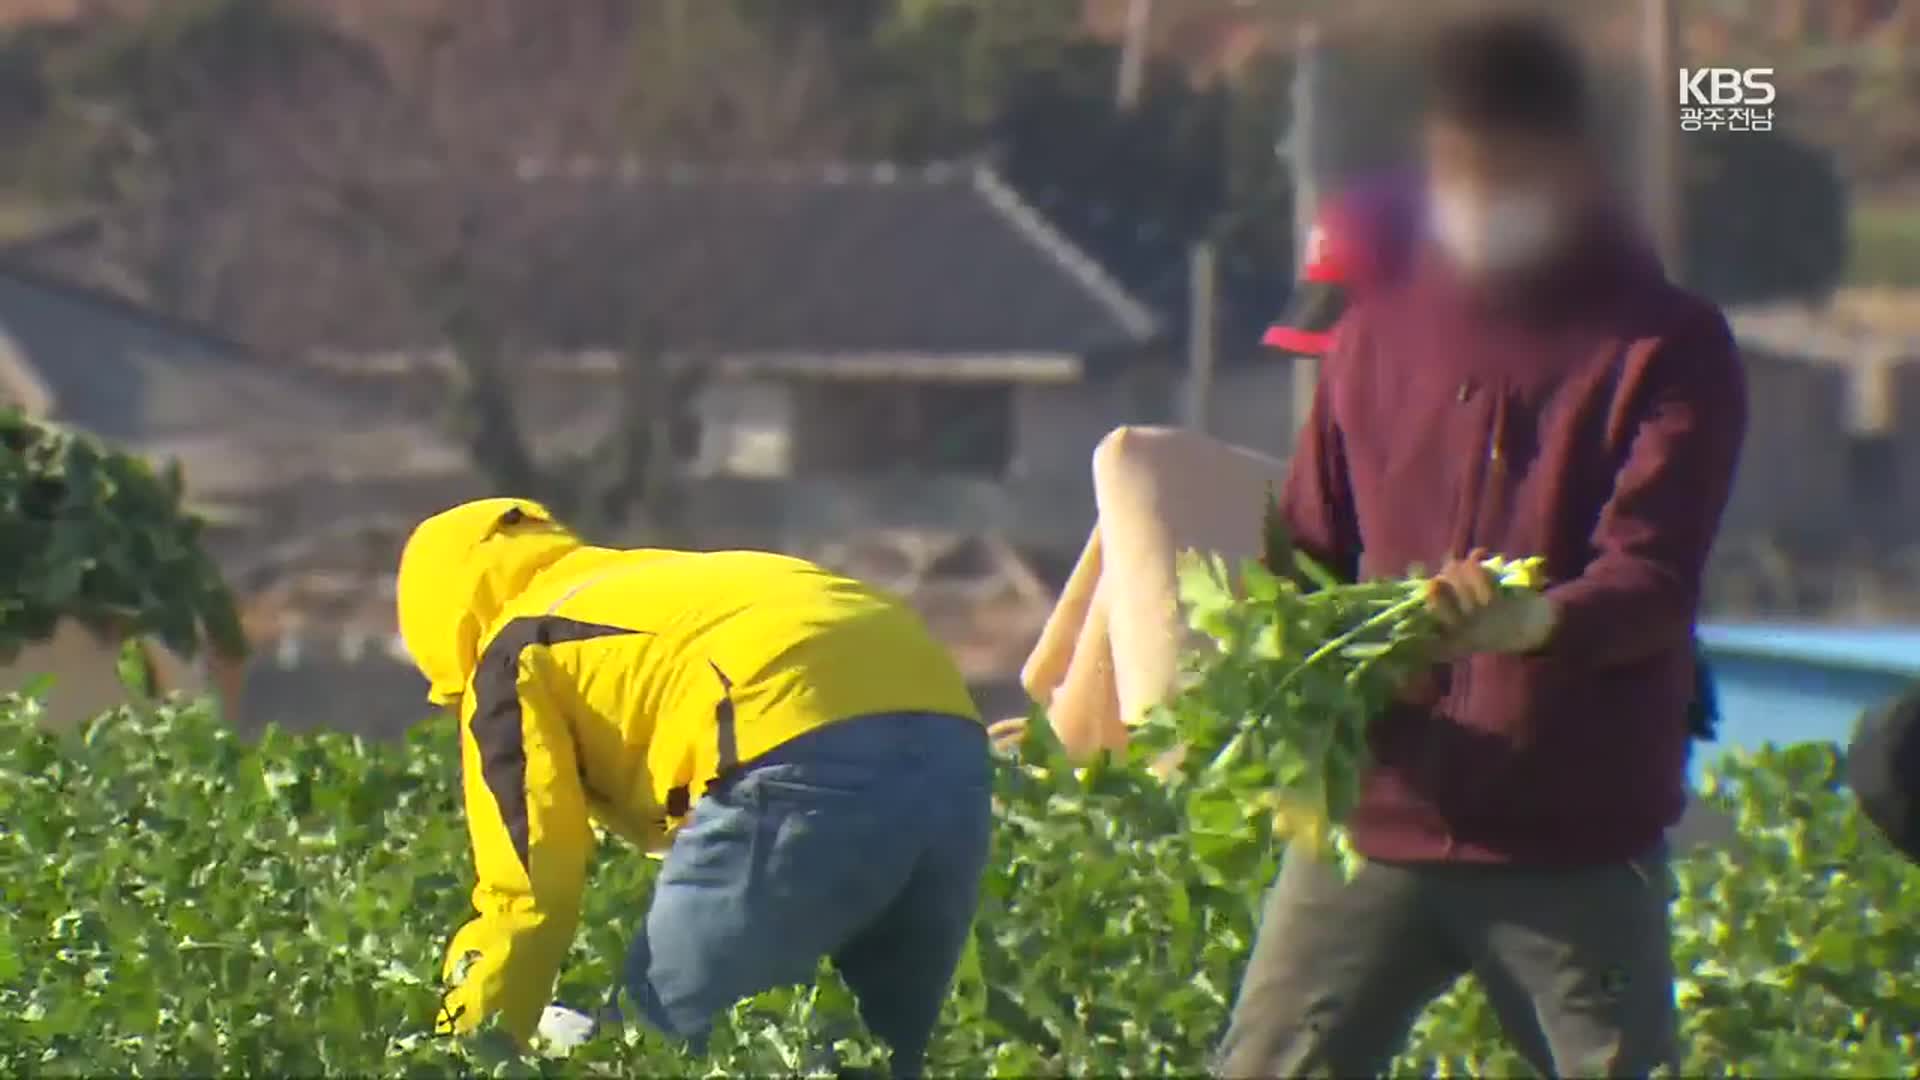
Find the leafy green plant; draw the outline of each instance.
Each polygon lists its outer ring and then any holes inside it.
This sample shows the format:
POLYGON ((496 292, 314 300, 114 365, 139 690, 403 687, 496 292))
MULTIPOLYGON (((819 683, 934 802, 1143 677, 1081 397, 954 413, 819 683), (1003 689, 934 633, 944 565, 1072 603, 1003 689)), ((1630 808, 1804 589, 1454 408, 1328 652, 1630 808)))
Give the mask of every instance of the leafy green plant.
MULTIPOLYGON (((1243 862, 1228 853, 1263 838, 1251 820, 1266 810, 1280 839, 1331 851, 1349 869, 1355 859, 1342 824, 1357 797, 1368 723, 1411 676, 1432 663, 1440 631, 1427 606, 1427 577, 1416 574, 1405 579, 1346 584, 1284 541, 1270 521, 1266 561, 1246 563, 1235 577, 1220 558, 1186 553, 1179 562, 1179 590, 1190 624, 1214 645, 1187 656, 1189 683, 1169 706, 1153 711, 1135 741, 1135 755, 1148 763, 1179 753, 1190 834, 1231 867, 1243 862)), ((1543 560, 1493 557, 1483 564, 1500 590, 1537 589, 1543 560)))
POLYGON ((0 410, 0 660, 26 643, 48 637, 62 618, 75 618, 105 633, 156 637, 179 655, 190 658, 204 642, 233 657, 245 654, 245 643, 231 594, 199 543, 200 521, 182 508, 182 481, 176 467, 159 474, 139 458, 105 448, 91 438, 31 420, 16 410, 0 410))
MULTIPOLYGON (((813 1071, 874 1061, 838 983, 767 995, 735 1010, 705 1061, 689 1061, 636 1027, 590 1042, 565 1060, 519 1059, 494 1038, 455 1045, 429 1036, 441 948, 465 910, 470 872, 457 794, 456 747, 449 724, 433 722, 399 745, 273 732, 248 745, 195 705, 108 717, 70 737, 44 733, 10 706, 0 715, 0 1070, 10 1075, 241 1073, 246 1074, 763 1075, 813 1071)), ((1072 769, 1037 724, 1018 763, 1000 772, 997 848, 978 923, 932 1062, 941 1073, 1011 1075, 1191 1073, 1203 1067, 1229 1005, 1278 847, 1226 864, 1181 833, 1184 807, 1154 778, 1123 768, 1072 769)), ((1907 903, 1920 874, 1886 849, 1835 787, 1835 752, 1810 745, 1731 759, 1715 770, 1706 795, 1741 821, 1739 846, 1676 863, 1675 948, 1690 1075, 1901 1075, 1915 1057, 1920 1001, 1909 975, 1920 962, 1920 934, 1907 903)), ((644 911, 653 863, 616 848, 596 866, 586 919, 559 996, 581 1006, 599 1002, 644 911)), ((1461 988, 1428 1012, 1399 1068, 1403 1075, 1513 1075, 1521 1072, 1477 992, 1461 988)))
MULTIPOLYGON (((638 1027, 606 1032, 563 1058, 517 1055, 496 1032, 456 1043, 429 1036, 444 942, 467 908, 471 871, 458 794, 458 747, 450 722, 433 720, 396 745, 275 731, 249 744, 191 702, 107 716, 68 736, 41 731, 28 704, 0 702, 0 1066, 5 1075, 817 1075, 878 1063, 837 980, 760 996, 725 1018, 707 1058, 693 1061, 638 1027)), ((1196 688, 1158 719, 1133 760, 1074 767, 1040 721, 996 777, 997 839, 975 931, 930 1062, 938 1074, 1023 1076, 1191 1074, 1205 1069, 1252 942, 1261 893, 1277 869, 1282 839, 1253 808, 1287 760, 1265 745, 1212 770, 1228 742, 1247 734, 1245 687, 1208 688, 1213 665, 1269 663, 1254 679, 1281 679, 1306 656, 1409 598, 1382 585, 1321 590, 1307 607, 1301 583, 1251 576, 1245 600, 1226 595, 1216 567, 1188 568, 1192 618, 1230 644, 1319 617, 1284 664, 1243 648, 1196 661, 1196 688), (1142 766, 1155 740, 1180 738, 1192 766, 1169 784, 1142 766)), ((1740 821, 1736 845, 1675 863, 1675 951, 1688 1075, 1905 1075, 1920 1054, 1920 934, 1911 903, 1920 875, 1862 823, 1840 785, 1832 747, 1801 746, 1730 758, 1712 768, 1704 796, 1740 821)), ((580 1008, 603 1001, 645 910, 654 863, 615 845, 594 868, 584 920, 558 998, 580 1008)), ((1463 985, 1426 1012, 1396 1075, 1499 1076, 1523 1073, 1479 992, 1463 985)), ((1335 648, 1310 697, 1282 692, 1295 707, 1354 710, 1344 679, 1385 652, 1352 651, 1371 631, 1335 648)), ((1375 627, 1389 643, 1419 640, 1421 629, 1384 620, 1375 627)))
MULTIPOLYGON (((428 1036, 444 937, 465 912, 470 871, 457 793, 457 748, 447 723, 428 723, 400 745, 272 732, 248 745, 198 706, 176 705, 148 715, 118 714, 65 738, 40 730, 12 706, 0 711, 0 1071, 11 1075, 241 1073, 245 1074, 756 1075, 826 1070, 836 1043, 842 1065, 873 1062, 838 984, 766 995, 735 1010, 706 1061, 689 1061, 635 1027, 589 1043, 564 1060, 519 1059, 494 1039, 455 1045, 428 1036)), ((1182 832, 1185 808, 1153 777, 1126 768, 1071 769, 1040 724, 1032 726, 1021 761, 1000 771, 997 847, 976 932, 932 1060, 940 1073, 1018 1075, 1191 1073, 1203 1067, 1226 1013, 1279 849, 1270 843, 1226 861, 1182 832)), ((1715 770, 1706 795, 1741 821, 1738 847, 1677 862, 1676 951, 1690 1075, 1899 1075, 1915 1057, 1920 1001, 1909 975, 1920 962, 1920 934, 1909 905, 1920 874, 1885 848, 1837 789, 1831 748, 1798 747, 1732 759, 1715 770)), ((559 997, 589 1006, 603 997, 644 909, 653 863, 616 848, 597 864, 582 931, 559 997)), ((1507 1075, 1520 1072, 1477 992, 1460 989, 1429 1011, 1400 1067, 1405 1075, 1507 1075)))

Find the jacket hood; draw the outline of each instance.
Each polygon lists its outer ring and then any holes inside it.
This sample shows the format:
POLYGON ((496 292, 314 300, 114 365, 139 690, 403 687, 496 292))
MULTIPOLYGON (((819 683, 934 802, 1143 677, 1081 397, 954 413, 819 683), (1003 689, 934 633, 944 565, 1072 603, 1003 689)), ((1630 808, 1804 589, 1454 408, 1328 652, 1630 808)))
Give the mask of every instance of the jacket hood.
POLYGON ((482 637, 539 573, 583 545, 539 503, 523 499, 493 498, 465 503, 427 519, 413 531, 403 550, 397 581, 398 624, 407 652, 430 685, 429 700, 440 706, 458 700, 472 675, 482 637))

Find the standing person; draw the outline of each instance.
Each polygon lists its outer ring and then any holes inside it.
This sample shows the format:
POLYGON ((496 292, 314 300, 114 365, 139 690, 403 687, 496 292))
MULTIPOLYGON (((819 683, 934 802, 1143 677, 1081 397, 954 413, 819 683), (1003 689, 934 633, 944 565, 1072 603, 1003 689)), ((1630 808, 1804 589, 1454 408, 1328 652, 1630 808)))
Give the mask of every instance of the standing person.
MULTIPOLYGON (((1320 359, 1330 351, 1339 321, 1355 297, 1399 279, 1413 254, 1419 225, 1419 185, 1416 178, 1390 175, 1370 178, 1338 198, 1316 218, 1307 237, 1301 274, 1285 311, 1266 331, 1262 343, 1286 356, 1320 359)), ((1703 648, 1694 642, 1695 689, 1688 710, 1688 729, 1694 740, 1708 742, 1717 741, 1720 716, 1717 691, 1703 648)))
POLYGON ((1861 811, 1897 851, 1914 863, 1920 863, 1920 684, 1907 689, 1893 701, 1865 712, 1859 719, 1846 751, 1846 782, 1854 792, 1861 811))
POLYGON ((430 684, 430 700, 458 710, 467 815, 477 864, 476 915, 450 942, 441 1032, 467 1033, 494 1014, 523 1043, 534 1033, 577 925, 595 822, 646 850, 667 849, 648 912, 628 959, 625 989, 648 1023, 699 1048, 715 1014, 764 989, 812 981, 821 957, 830 957, 854 994, 869 1030, 890 1047, 895 1075, 916 1075, 968 934, 989 849, 989 743, 961 674, 918 618, 897 600, 802 560, 760 552, 703 553, 587 547, 535 502, 490 498, 450 509, 421 523, 405 546, 398 578, 399 623, 407 649, 430 684))
POLYGON ((1429 683, 1390 709, 1369 732, 1373 759, 1349 825, 1366 867, 1348 884, 1311 856, 1288 856, 1272 890, 1217 1065, 1224 1076, 1379 1075, 1399 1050, 1420 1010, 1464 973, 1476 976, 1524 1057, 1547 1075, 1644 1075, 1677 1059, 1663 834, 1684 808, 1693 632, 1703 566, 1729 491, 1745 423, 1743 373, 1723 316, 1670 282, 1609 205, 1578 53, 1549 21, 1499 14, 1453 25, 1436 40, 1406 266, 1352 299, 1336 334, 1281 500, 1297 544, 1350 578, 1398 575, 1415 566, 1441 567, 1430 596, 1451 637, 1429 683), (1550 585, 1542 594, 1497 594, 1475 562, 1483 551, 1545 556, 1550 585))

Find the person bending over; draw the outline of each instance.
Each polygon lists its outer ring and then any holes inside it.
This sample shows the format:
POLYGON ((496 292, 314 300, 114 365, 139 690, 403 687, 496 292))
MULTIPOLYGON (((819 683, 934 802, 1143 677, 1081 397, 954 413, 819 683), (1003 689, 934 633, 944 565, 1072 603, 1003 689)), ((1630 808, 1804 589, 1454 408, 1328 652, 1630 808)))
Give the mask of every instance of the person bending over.
POLYGON ((398 609, 403 642, 430 686, 430 700, 458 711, 466 812, 477 873, 473 918, 451 939, 438 1031, 466 1034, 494 1015, 522 1043, 535 1033, 578 923, 594 824, 664 858, 623 978, 628 998, 649 1024, 700 1049, 715 1014, 766 988, 811 982, 821 958, 830 958, 854 994, 867 1028, 890 1048, 896 1075, 916 1075, 969 932, 990 842, 989 741, 960 672, 916 615, 893 596, 799 559, 752 551, 616 550, 585 545, 537 502, 499 498, 468 503, 427 519, 406 542, 398 578, 398 609))

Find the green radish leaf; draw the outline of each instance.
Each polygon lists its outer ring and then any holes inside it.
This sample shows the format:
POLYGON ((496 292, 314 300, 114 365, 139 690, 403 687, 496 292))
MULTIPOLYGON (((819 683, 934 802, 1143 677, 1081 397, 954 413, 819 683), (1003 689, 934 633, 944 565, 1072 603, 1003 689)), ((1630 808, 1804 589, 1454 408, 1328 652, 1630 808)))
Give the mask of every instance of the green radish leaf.
POLYGON ((1303 552, 1296 549, 1292 554, 1292 560, 1295 567, 1306 580, 1319 589, 1323 590, 1335 588, 1342 584, 1339 578, 1321 564, 1303 552))
MULTIPOLYGON (((635 1023, 602 1032, 561 1059, 526 1055, 491 1026, 471 1040, 433 1037, 446 949, 474 904, 457 726, 437 719, 390 743, 268 729, 256 740, 237 739, 206 702, 166 702, 96 718, 77 740, 42 731, 30 698, 0 697, 0 1075, 829 1076, 885 1064, 850 994, 825 967, 818 986, 758 994, 720 1017, 705 1057, 694 1058, 635 1023)), ((1320 857, 1347 875, 1364 866, 1344 828, 1367 770, 1367 727, 1434 637, 1415 578, 1298 588, 1287 573, 1241 572, 1237 598, 1223 561, 1197 556, 1181 560, 1182 602, 1210 639, 1181 658, 1182 691, 1144 717, 1126 754, 1074 771, 1038 708, 1017 750, 994 767, 992 837, 971 932, 927 1065, 931 1075, 1096 1076, 1198 1075, 1209 1068, 1281 857, 1320 857)), ((1920 1058, 1920 927, 1912 915, 1920 874, 1860 818, 1833 747, 1815 744, 1728 755, 1709 768, 1698 796, 1737 823, 1731 850, 1679 853, 1665 872, 1646 867, 1648 887, 1670 890, 1682 1075, 1898 1076, 1920 1058)), ((72 455, 69 436, 1 413, 0 567, 0 642, 22 641, 76 612, 127 620, 125 637, 157 635, 185 609, 210 641, 226 592, 210 577, 183 591, 171 575, 196 575, 198 542, 164 512, 145 524, 125 508, 176 506, 149 469, 102 454, 82 455, 92 480, 27 485, 72 455), (66 599, 49 607, 33 582, 50 580, 66 599), (52 525, 59 508, 77 508, 82 528, 52 525), (36 576, 59 562, 82 572, 36 576)), ((659 864, 610 842, 596 853, 554 999, 587 1008, 606 1000, 646 912, 659 864)), ((1422 1013, 1390 1072, 1397 1077, 1525 1074, 1483 992, 1463 982, 1422 1013)))

